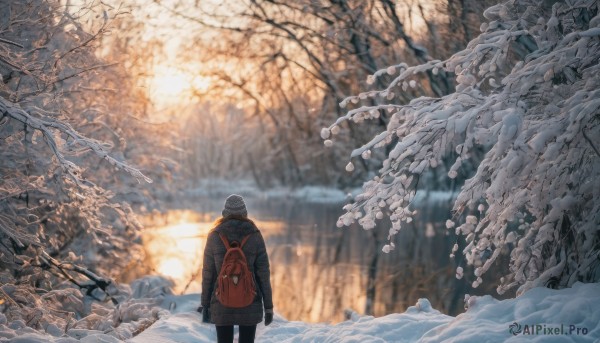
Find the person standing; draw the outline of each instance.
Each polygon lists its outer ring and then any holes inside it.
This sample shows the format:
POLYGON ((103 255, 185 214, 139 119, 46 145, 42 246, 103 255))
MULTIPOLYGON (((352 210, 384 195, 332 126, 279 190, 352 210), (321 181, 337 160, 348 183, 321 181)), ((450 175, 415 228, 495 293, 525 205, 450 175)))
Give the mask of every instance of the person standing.
POLYGON ((234 335, 234 325, 239 325, 239 343, 254 343, 257 324, 261 322, 264 314, 265 325, 269 325, 273 319, 273 313, 272 290, 270 280, 270 265, 264 240, 259 230, 251 219, 249 219, 244 199, 240 195, 232 194, 226 199, 222 213, 222 217, 218 219, 208 236, 204 251, 202 275, 202 290, 201 303, 203 322, 216 324, 218 343, 232 343, 234 335))

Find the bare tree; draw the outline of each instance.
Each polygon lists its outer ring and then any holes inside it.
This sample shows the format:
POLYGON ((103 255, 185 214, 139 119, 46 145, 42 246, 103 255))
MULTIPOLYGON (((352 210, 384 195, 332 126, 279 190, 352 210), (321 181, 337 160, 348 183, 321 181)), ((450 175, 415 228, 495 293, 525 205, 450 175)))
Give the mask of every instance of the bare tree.
MULTIPOLYGON (((266 154, 257 151, 252 154, 260 159, 259 165, 273 167, 262 174, 279 175, 282 182, 294 184, 307 183, 353 183, 336 176, 331 166, 337 166, 339 159, 354 142, 365 143, 369 134, 355 129, 353 124, 349 125, 351 135, 337 140, 347 140, 348 144, 337 144, 338 149, 321 152, 321 143, 316 133, 322 124, 342 114, 337 106, 345 94, 356 92, 365 85, 362 80, 380 68, 399 59, 409 62, 421 62, 433 59, 428 52, 428 46, 436 46, 437 40, 422 39, 407 30, 395 2, 379 0, 363 1, 290 2, 270 1, 251 1, 234 6, 226 3, 216 5, 199 3, 196 7, 182 1, 174 7, 155 2, 179 17, 200 26, 199 36, 185 50, 191 53, 183 58, 200 60, 204 64, 203 74, 213 80, 212 89, 198 96, 209 102, 235 102, 241 105, 249 116, 248 122, 257 122, 266 127, 265 140, 274 153, 266 154)), ((425 73, 424 87, 399 94, 400 100, 406 102, 421 94, 444 95, 451 91, 451 75, 443 71, 437 74, 425 73)), ((447 16, 440 16, 440 20, 428 19, 431 27, 437 26, 441 30, 448 25, 447 16)), ((373 160, 361 165, 364 172, 380 166, 375 155, 373 160)), ((384 128, 389 119, 386 111, 381 111, 376 123, 384 128)), ((367 97, 372 106, 382 103, 381 98, 367 97)), ((387 82, 385 78, 374 80, 381 87, 387 82)), ((361 178, 357 173, 355 181, 361 178)))

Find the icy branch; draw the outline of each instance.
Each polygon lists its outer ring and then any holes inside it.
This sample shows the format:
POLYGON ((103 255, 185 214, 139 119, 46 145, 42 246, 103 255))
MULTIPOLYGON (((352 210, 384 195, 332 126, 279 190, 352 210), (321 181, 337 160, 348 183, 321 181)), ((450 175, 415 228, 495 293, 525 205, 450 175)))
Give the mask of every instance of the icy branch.
POLYGON ((75 180, 79 183, 81 179, 80 176, 80 168, 75 164, 67 159, 59 148, 56 140, 54 131, 67 136, 74 144, 86 149, 93 151, 96 155, 105 160, 118 169, 122 169, 136 178, 150 183, 153 181, 137 169, 115 159, 109 155, 106 144, 83 136, 68 124, 49 117, 43 118, 36 118, 25 111, 19 106, 0 97, 0 112, 3 116, 7 116, 24 124, 33 129, 41 132, 47 144, 63 169, 75 180))
POLYGON ((600 203, 593 200, 600 197, 600 116, 600 17, 596 16, 597 6, 585 1, 560 2, 553 5, 527 0, 517 0, 495 5, 484 14, 491 22, 481 25, 482 33, 468 44, 467 48, 444 61, 433 61, 411 67, 401 63, 378 71, 368 78, 368 83, 385 74, 400 74, 384 89, 348 97, 340 103, 341 108, 354 103, 360 107, 350 110, 322 132, 324 139, 345 121, 352 120, 358 123, 375 118, 382 109, 392 113, 386 128, 366 144, 353 150, 351 157, 369 158, 372 149, 387 147, 388 152, 379 175, 364 184, 363 193, 357 196, 354 203, 345 206, 346 213, 339 218, 338 226, 349 225, 356 221, 366 229, 371 229, 385 212, 390 213, 389 243, 383 251, 391 251, 392 237, 401 229, 403 222, 413 221, 411 203, 418 189, 418 178, 430 169, 440 168, 448 159, 453 161, 446 169, 449 178, 457 178, 467 161, 476 168, 474 175, 466 180, 454 204, 455 218, 465 221, 454 229, 457 235, 464 235, 467 245, 463 251, 467 263, 475 268, 474 288, 481 284, 482 276, 499 257, 503 248, 511 249, 511 260, 498 292, 519 286, 519 292, 555 280, 559 287, 571 286, 577 280, 598 281, 600 272, 589 263, 598 255, 600 234, 597 228, 600 218, 600 203), (415 74, 430 71, 435 74, 440 68, 456 74, 456 92, 439 98, 418 98, 405 105, 394 103, 394 93, 416 85, 415 74), (382 96, 392 103, 373 106, 361 106, 360 102, 375 96, 382 96), (478 216, 471 215, 474 208, 479 208, 478 216), (484 158, 473 158, 484 151, 484 158))

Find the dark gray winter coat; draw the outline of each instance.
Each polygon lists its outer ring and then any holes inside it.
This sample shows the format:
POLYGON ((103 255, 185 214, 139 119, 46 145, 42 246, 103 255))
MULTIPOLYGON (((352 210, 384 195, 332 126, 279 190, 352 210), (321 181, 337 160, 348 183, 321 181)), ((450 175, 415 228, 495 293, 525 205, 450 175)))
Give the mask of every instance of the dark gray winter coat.
POLYGON ((263 309, 273 309, 272 292, 270 281, 270 266, 264 240, 258 228, 250 221, 242 218, 227 219, 212 230, 208 237, 204 252, 204 258, 202 274, 202 291, 201 306, 210 308, 211 320, 215 325, 255 325, 263 320, 263 309), (252 234, 242 249, 246 257, 249 269, 253 274, 257 292, 254 302, 245 308, 226 308, 217 299, 214 293, 218 277, 226 251, 225 247, 218 234, 223 233, 230 242, 235 241, 241 242, 244 236, 252 234))

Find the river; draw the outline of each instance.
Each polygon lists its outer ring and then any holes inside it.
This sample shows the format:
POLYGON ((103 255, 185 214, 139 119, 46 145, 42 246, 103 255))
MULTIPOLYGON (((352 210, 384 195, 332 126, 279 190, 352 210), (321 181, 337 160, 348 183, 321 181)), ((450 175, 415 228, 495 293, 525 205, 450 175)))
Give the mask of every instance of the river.
MULTIPOLYGON (((386 241, 389 224, 383 221, 373 230, 366 231, 356 226, 341 228, 334 226, 344 204, 336 203, 319 203, 284 198, 272 199, 246 198, 249 213, 265 237, 271 264, 271 273, 276 311, 288 319, 310 322, 339 322, 345 319, 345 310, 350 309, 362 314, 367 313, 379 316, 395 312, 402 312, 422 297, 428 298, 434 307, 444 313, 454 315, 463 311, 464 294, 491 293, 495 286, 491 281, 474 291, 469 285, 473 278, 468 272, 462 280, 455 279, 455 267, 464 264, 459 251, 456 259, 449 259, 452 247, 457 241, 457 237, 445 228, 445 221, 450 215, 451 197, 434 196, 421 200, 417 207, 418 212, 411 224, 406 224, 394 239, 397 248, 386 255, 380 250, 386 241)), ((200 293, 202 254, 206 237, 214 221, 219 216, 223 200, 201 199, 193 200, 191 208, 144 217, 147 227, 142 237, 147 256, 144 273, 162 274, 173 279, 175 293, 200 293)))

